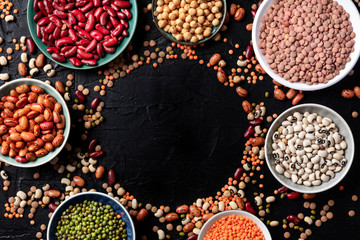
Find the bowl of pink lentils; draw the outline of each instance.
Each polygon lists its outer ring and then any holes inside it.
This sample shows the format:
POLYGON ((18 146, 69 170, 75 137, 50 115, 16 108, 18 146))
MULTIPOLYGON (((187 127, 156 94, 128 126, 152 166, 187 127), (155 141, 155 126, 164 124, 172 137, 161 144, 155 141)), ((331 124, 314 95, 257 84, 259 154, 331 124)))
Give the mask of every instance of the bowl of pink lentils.
POLYGON ((342 0, 338 2, 333 0, 264 0, 256 14, 253 25, 252 38, 255 53, 259 62, 266 72, 276 81, 290 88, 306 91, 320 90, 331 86, 342 80, 354 67, 360 57, 360 29, 358 25, 360 21, 359 11, 352 0, 342 0))

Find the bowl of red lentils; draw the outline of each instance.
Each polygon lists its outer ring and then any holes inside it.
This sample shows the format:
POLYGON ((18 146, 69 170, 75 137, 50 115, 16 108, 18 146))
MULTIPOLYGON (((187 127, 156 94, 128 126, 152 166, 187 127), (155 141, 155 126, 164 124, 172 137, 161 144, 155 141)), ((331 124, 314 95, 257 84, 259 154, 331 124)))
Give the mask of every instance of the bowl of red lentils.
POLYGON ((354 67, 360 57, 360 30, 357 26, 360 20, 359 12, 354 3, 350 0, 337 1, 333 0, 309 0, 301 1, 293 0, 285 1, 265 0, 261 5, 255 16, 252 32, 252 38, 254 51, 259 62, 263 68, 274 80, 287 87, 299 90, 308 91, 320 90, 331 86, 345 78, 354 67))
POLYGON ((264 240, 271 240, 272 238, 269 231, 264 223, 258 218, 254 215, 245 211, 237 210, 229 210, 217 214, 208 220, 202 228, 198 237, 198 239, 204 240, 225 239, 241 239, 264 240))

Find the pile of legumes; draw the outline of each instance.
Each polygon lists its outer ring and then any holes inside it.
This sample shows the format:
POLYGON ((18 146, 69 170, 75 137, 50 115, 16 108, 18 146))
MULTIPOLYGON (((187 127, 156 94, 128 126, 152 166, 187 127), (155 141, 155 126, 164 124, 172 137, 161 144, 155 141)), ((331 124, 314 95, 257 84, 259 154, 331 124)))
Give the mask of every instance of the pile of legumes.
POLYGON ((223 218, 215 222, 207 232, 203 240, 211 240, 234 239, 244 239, 263 240, 265 239, 262 232, 256 224, 251 220, 245 217, 235 215, 231 215, 223 218))
POLYGON ((126 0, 118 0, 112 1, 108 0, 80 1, 68 1, 62 0, 58 1, 40 0, 34 0, 34 9, 36 13, 33 19, 37 24, 37 36, 41 39, 43 43, 49 46, 47 50, 57 62, 65 62, 67 58, 73 65, 79 67, 83 64, 88 65, 96 65, 98 59, 104 57, 106 53, 114 53, 116 50, 116 46, 122 42, 124 38, 128 36, 129 21, 132 17, 130 10, 132 4, 126 0))
POLYGON ((221 0, 204 1, 200 0, 158 0, 157 3, 156 10, 154 13, 158 20, 158 26, 168 32, 179 41, 188 41, 195 43, 211 35, 212 28, 220 25, 220 20, 223 16, 222 12, 223 4, 221 0))
POLYGON ((77 239, 109 239, 114 240, 127 239, 127 233, 125 227, 126 223, 122 221, 120 214, 119 216, 110 205, 105 205, 99 202, 86 200, 82 203, 79 203, 74 206, 72 205, 63 213, 57 227, 56 235, 58 240, 77 239))
POLYGON ((297 112, 289 116, 281 125, 272 137, 273 142, 272 146, 273 150, 272 153, 275 159, 276 166, 275 168, 277 172, 292 180, 295 183, 307 186, 319 186, 322 182, 326 182, 335 177, 335 173, 340 172, 347 162, 344 156, 344 152, 347 146, 343 136, 339 132, 337 127, 330 118, 321 116, 316 113, 312 113, 306 112, 303 114, 297 112))
POLYGON ((328 0, 307 0, 303 1, 293 0, 286 1, 285 0, 275 1, 262 20, 263 24, 261 29, 259 46, 263 55, 265 56, 270 67, 276 74, 291 82, 298 82, 310 84, 326 83, 338 75, 341 70, 345 68, 346 63, 350 61, 349 55, 353 50, 355 33, 353 31, 353 27, 349 20, 349 14, 336 1, 328 0))
POLYGON ((10 95, 2 97, 0 104, 1 113, 0 118, 1 153, 3 155, 7 155, 13 158, 18 162, 22 163, 26 163, 30 161, 35 161, 37 157, 41 157, 46 155, 55 148, 60 146, 64 140, 63 134, 65 125, 65 116, 61 114, 62 106, 52 95, 45 93, 43 89, 37 86, 30 86, 23 84, 10 91, 10 95))

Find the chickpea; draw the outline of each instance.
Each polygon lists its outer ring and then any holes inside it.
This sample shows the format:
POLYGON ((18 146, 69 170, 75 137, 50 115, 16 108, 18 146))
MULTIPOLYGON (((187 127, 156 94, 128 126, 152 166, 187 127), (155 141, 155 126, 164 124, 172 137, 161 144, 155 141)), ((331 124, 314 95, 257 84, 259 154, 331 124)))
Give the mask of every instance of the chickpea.
POLYGON ((192 18, 189 14, 185 19, 186 22, 190 23, 192 20, 192 18))
POLYGON ((157 6, 156 10, 157 12, 162 13, 163 11, 163 7, 159 6, 157 6))
POLYGON ((201 10, 202 8, 203 10, 208 8, 207 4, 205 3, 201 3, 200 6, 201 10))
POLYGON ((163 6, 164 5, 164 1, 162 0, 158 0, 157 2, 157 6, 163 6))
POLYGON ((173 20, 171 21, 170 22, 170 26, 175 26, 176 24, 177 23, 173 20))
POLYGON ((191 23, 190 21, 190 25, 192 28, 196 28, 198 25, 198 23, 196 21, 192 21, 191 23))
POLYGON ((195 34, 195 28, 191 28, 189 32, 192 34, 195 34))
POLYGON ((164 6, 163 11, 164 12, 170 13, 171 11, 168 6, 164 6))
POLYGON ((177 34, 175 37, 177 41, 182 41, 184 39, 182 34, 177 34))
POLYGON ((171 26, 170 29, 169 29, 172 34, 176 33, 177 31, 175 27, 173 26, 171 26))
POLYGON ((214 19, 212 22, 213 27, 214 26, 218 26, 220 23, 221 22, 217 19, 214 19))
POLYGON ((176 19, 175 21, 176 25, 180 26, 181 28, 183 26, 184 22, 180 19, 176 19))
POLYGON ((183 7, 187 4, 186 3, 185 1, 181 1, 180 7, 183 8, 185 8, 183 7))
POLYGON ((180 0, 173 0, 173 4, 176 6, 180 6, 180 0))
POLYGON ((164 20, 170 19, 169 18, 169 14, 167 12, 163 12, 161 15, 164 20))
POLYGON ((192 0, 186 0, 186 4, 187 2, 188 4, 192 2, 192 0))
POLYGON ((217 19, 221 19, 223 15, 220 11, 219 13, 216 13, 215 16, 217 19))
POLYGON ((183 21, 185 20, 186 16, 184 13, 180 13, 179 15, 179 19, 183 21))
POLYGON ((189 11, 190 7, 189 3, 188 5, 187 3, 184 7, 185 10, 188 11, 189 11))
POLYGON ((204 16, 200 16, 199 18, 198 16, 198 23, 203 24, 205 21, 205 17, 204 16))
POLYGON ((184 39, 185 41, 189 41, 191 39, 192 35, 190 32, 187 32, 183 34, 184 39))
POLYGON ((181 26, 177 26, 177 24, 175 27, 177 31, 177 32, 181 32, 182 31, 182 27, 181 26))
POLYGON ((174 3, 172 2, 170 2, 169 5, 169 9, 172 11, 174 11, 176 7, 174 3))
POLYGON ((172 13, 171 12, 168 16, 169 19, 172 20, 176 20, 176 15, 172 13))
POLYGON ((166 25, 164 28, 165 33, 166 32, 169 32, 170 26, 171 25, 166 25))
POLYGON ((190 24, 187 22, 186 21, 183 25, 184 29, 188 29, 186 30, 190 29, 190 24))
POLYGON ((204 15, 207 16, 211 13, 210 12, 208 9, 204 9, 204 15))
POLYGON ((200 34, 201 35, 196 35, 199 41, 200 41, 205 38, 204 37, 204 36, 200 34))
POLYGON ((186 14, 186 10, 184 8, 180 8, 179 11, 179 15, 182 14, 186 14))
POLYGON ((209 37, 211 34, 211 29, 210 31, 208 27, 206 30, 205 28, 205 31, 203 33, 204 37, 209 37))
POLYGON ((166 4, 169 4, 170 0, 164 0, 165 5, 166 4))
POLYGON ((203 16, 204 15, 204 11, 201 9, 197 9, 197 16, 203 16))
POLYGON ((159 22, 158 20, 158 25, 160 28, 164 28, 166 26, 167 22, 166 20, 160 20, 159 22))
POLYGON ((197 8, 198 7, 198 3, 196 1, 192 1, 190 4, 191 7, 193 8, 197 8))
POLYGON ((193 8, 190 8, 188 12, 191 16, 192 16, 196 15, 197 11, 193 8))
POLYGON ((215 6, 219 8, 219 9, 223 7, 223 5, 222 1, 217 1, 216 3, 215 1, 215 6))
POLYGON ((159 14, 157 17, 158 20, 164 20, 163 16, 161 15, 163 14, 159 14))
POLYGON ((212 21, 215 19, 214 13, 213 15, 212 13, 207 16, 207 20, 212 21))
POLYGON ((192 36, 190 42, 191 42, 195 43, 199 41, 198 37, 196 36, 192 36))
POLYGON ((202 34, 203 33, 203 29, 201 27, 197 27, 195 30, 195 34, 198 35, 202 34))
POLYGON ((215 6, 211 8, 211 12, 214 13, 214 14, 219 12, 219 8, 215 6))

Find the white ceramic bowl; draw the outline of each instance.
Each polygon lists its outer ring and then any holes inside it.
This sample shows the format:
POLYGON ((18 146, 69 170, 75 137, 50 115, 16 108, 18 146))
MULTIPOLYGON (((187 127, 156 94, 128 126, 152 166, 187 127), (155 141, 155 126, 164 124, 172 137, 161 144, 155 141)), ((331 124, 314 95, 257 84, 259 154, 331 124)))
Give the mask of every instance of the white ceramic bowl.
POLYGON ((346 64, 344 69, 340 71, 339 75, 336 76, 327 83, 325 84, 317 84, 309 85, 302 83, 298 82, 292 83, 286 80, 275 73, 269 66, 266 61, 265 56, 261 54, 259 47, 259 39, 260 31, 262 24, 261 20, 275 0, 264 0, 257 12, 253 23, 252 36, 253 45, 255 54, 259 62, 268 75, 278 82, 287 87, 299 90, 307 91, 311 91, 323 89, 331 86, 342 80, 353 69, 359 58, 360 54, 360 29, 359 25, 360 21, 360 15, 358 10, 352 0, 345 0, 337 1, 339 5, 340 5, 348 12, 350 16, 349 20, 352 22, 353 30, 356 35, 355 39, 354 51, 350 55, 351 61, 346 64))
POLYGON ((209 219, 201 229, 198 239, 201 240, 204 238, 207 232, 216 221, 224 217, 232 215, 242 216, 250 219, 251 220, 259 227, 263 234, 265 238, 265 240, 272 240, 272 238, 268 229, 264 223, 258 218, 254 215, 245 211, 237 210, 230 210, 219 213, 218 213, 209 219))
POLYGON ((327 107, 322 105, 309 103, 295 106, 285 111, 279 116, 276 119, 272 124, 268 131, 267 136, 265 140, 265 151, 266 163, 274 177, 283 185, 287 187, 292 190, 303 193, 317 193, 325 191, 333 187, 341 181, 345 177, 349 170, 352 164, 354 156, 355 148, 354 140, 352 132, 345 120, 335 111, 327 107), (348 162, 347 163, 340 172, 336 173, 334 178, 327 182, 323 182, 320 186, 313 186, 307 187, 307 186, 294 183, 291 179, 286 178, 285 176, 278 173, 275 169, 275 161, 272 154, 272 137, 274 133, 285 119, 290 115, 291 115, 295 112, 303 113, 308 111, 309 113, 315 112, 324 117, 328 117, 333 120, 347 144, 347 148, 345 151, 345 158, 348 162))

